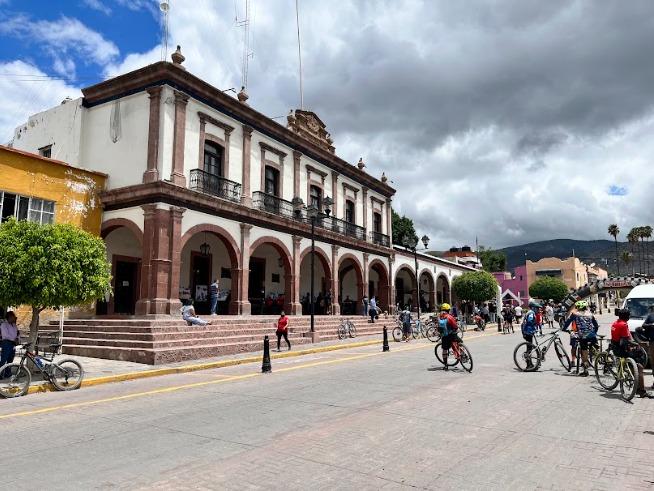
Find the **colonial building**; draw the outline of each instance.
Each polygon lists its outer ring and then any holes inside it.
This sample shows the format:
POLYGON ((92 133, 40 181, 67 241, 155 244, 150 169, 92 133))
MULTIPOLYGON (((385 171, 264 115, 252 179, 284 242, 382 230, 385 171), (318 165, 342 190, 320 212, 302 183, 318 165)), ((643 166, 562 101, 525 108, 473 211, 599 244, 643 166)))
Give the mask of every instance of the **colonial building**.
MULTIPOLYGON (((104 210, 101 229, 114 273, 114 294, 109 302, 98 306, 98 313, 152 315, 177 313, 181 298, 194 298, 198 313, 209 313, 208 287, 215 277, 220 281, 220 314, 274 314, 282 308, 293 314, 307 313, 306 296, 310 290, 311 238, 315 238, 314 292, 321 297, 318 313, 352 313, 358 310, 364 295, 377 296, 382 309, 392 311, 398 286, 399 302, 416 301, 416 276, 413 254, 392 248, 391 201, 395 191, 383 176, 378 179, 367 173, 362 159, 355 166, 338 157, 327 127, 313 111, 292 110, 284 126, 251 108, 244 90, 235 99, 185 70, 179 47, 171 62, 159 62, 81 90, 84 96, 33 116, 15 131, 13 148, 31 151, 45 151, 75 166, 105 173, 109 176, 101 199, 104 210)), ((419 278, 431 305, 450 299, 449 286, 452 278, 468 268, 439 258, 420 255, 419 278)))

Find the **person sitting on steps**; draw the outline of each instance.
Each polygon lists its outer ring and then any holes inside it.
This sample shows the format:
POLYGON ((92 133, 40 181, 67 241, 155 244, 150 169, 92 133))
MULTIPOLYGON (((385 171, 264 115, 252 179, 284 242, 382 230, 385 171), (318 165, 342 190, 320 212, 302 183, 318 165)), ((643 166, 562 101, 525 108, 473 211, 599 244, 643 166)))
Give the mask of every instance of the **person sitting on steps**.
POLYGON ((193 325, 197 325, 204 326, 209 325, 212 323, 199 318, 196 314, 194 308, 192 300, 188 299, 185 302, 181 310, 183 320, 185 320, 189 326, 193 325))

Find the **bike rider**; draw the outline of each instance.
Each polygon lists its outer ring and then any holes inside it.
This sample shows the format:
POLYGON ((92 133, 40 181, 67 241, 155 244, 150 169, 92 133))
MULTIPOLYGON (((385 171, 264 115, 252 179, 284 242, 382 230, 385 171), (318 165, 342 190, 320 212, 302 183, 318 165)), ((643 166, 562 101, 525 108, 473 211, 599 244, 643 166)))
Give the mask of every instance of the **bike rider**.
MULTIPOLYGON (((629 329, 628 322, 630 318, 630 311, 627 309, 621 309, 617 311, 618 316, 618 320, 613 323, 611 329, 611 347, 615 355, 619 357, 629 357, 634 358, 633 354, 630 350, 630 344, 637 344, 632 337, 629 329)), ((652 395, 647 392, 644 387, 644 380, 643 367, 639 360, 634 360, 637 362, 639 387, 637 394, 642 398, 652 398, 652 395)))
POLYGON ((582 300, 575 303, 576 310, 573 312, 565 323, 564 330, 568 330, 569 326, 573 323, 575 324, 581 350, 581 356, 583 364, 583 372, 579 375, 586 378, 589 374, 588 370, 589 362, 589 346, 592 344, 597 344, 596 333, 599 328, 599 324, 593 315, 588 312, 588 303, 582 300))
POLYGON ((529 309, 521 326, 521 329, 523 337, 529 344, 526 351, 527 355, 527 369, 533 368, 533 364, 530 356, 534 342, 534 338, 537 328, 537 321, 536 316, 537 312, 540 308, 540 304, 532 300, 529 303, 529 309))
POLYGON ((461 341, 458 336, 458 324, 456 319, 450 313, 450 305, 447 303, 443 303, 440 308, 439 322, 438 326, 441 333, 442 351, 443 361, 444 365, 443 370, 448 371, 448 364, 447 360, 449 351, 452 347, 452 343, 461 341))

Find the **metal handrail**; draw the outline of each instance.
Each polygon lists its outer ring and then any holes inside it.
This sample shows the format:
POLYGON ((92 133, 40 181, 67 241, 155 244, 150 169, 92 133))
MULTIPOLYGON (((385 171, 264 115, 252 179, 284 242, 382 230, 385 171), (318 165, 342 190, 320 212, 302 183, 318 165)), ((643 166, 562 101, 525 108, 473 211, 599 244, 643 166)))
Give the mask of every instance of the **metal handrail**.
POLYGON ((233 201, 240 202, 241 190, 241 184, 213 174, 208 173, 201 169, 193 169, 190 173, 190 180, 189 189, 208 194, 233 201))

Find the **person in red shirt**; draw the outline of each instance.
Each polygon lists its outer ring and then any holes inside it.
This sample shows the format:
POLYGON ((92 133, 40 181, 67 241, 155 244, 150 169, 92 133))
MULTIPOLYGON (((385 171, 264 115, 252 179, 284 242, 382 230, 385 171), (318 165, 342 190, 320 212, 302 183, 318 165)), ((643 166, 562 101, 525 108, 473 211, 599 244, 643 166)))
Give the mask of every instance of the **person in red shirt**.
MULTIPOLYGON (((613 323, 611 327, 611 344, 614 352, 617 356, 624 357, 630 356, 628 344, 634 342, 629 329, 628 322, 630 318, 630 313, 628 309, 622 309, 618 311, 618 320, 613 323)), ((641 364, 637 362, 639 388, 637 394, 642 398, 652 398, 653 396, 646 391, 644 387, 644 379, 643 368, 641 364)))
POLYGON ((277 352, 281 351, 281 340, 282 336, 283 336, 288 346, 288 349, 290 352, 291 346, 288 336, 288 328, 289 320, 284 311, 282 311, 279 318, 277 322, 276 337, 277 335, 277 352))
POLYGON ((460 340, 458 336, 458 322, 450 313, 450 305, 446 303, 443 303, 440 308, 439 323, 439 327, 442 337, 441 339, 442 343, 442 356, 444 364, 443 370, 448 370, 448 362, 447 362, 449 350, 451 349, 454 342, 459 342, 460 340))

